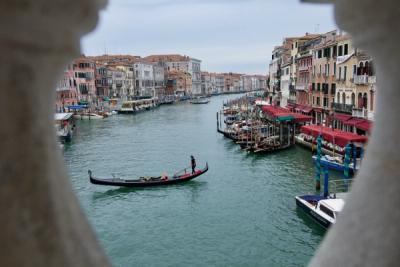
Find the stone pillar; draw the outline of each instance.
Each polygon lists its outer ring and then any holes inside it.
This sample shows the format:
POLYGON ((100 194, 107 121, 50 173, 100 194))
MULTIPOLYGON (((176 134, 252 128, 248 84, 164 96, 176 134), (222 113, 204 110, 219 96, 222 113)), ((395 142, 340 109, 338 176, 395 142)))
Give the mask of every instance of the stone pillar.
MULTIPOLYGON (((315 266, 398 266, 400 261, 398 250, 400 246, 400 234, 399 230, 400 214, 400 145, 399 141, 400 131, 400 84, 398 80, 400 76, 400 52, 398 45, 400 38, 400 10, 398 0, 334 0, 336 19, 339 27, 352 34, 356 46, 365 49, 373 57, 377 72, 377 106, 374 127, 365 158, 360 172, 357 176, 350 196, 346 201, 346 205, 336 224, 329 232, 310 265, 315 266)), ((328 2, 312 0, 306 2, 328 2)))
MULTIPOLYGON (((0 221, 0 266, 109 266, 108 262, 81 210, 74 194, 57 144, 53 125, 55 90, 56 83, 67 63, 79 54, 79 44, 81 36, 94 28, 97 22, 98 12, 105 1, 88 0, 4 0, 0 4, 0 47, 2 54, 0 64, 0 207, 1 212, 0 221)), ((85 172, 81 179, 87 179, 85 172)))

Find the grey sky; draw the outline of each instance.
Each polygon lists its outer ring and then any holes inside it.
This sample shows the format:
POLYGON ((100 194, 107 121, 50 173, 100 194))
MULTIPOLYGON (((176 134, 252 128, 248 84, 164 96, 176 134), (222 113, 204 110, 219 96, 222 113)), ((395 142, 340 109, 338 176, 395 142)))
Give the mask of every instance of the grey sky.
POLYGON ((225 72, 231 71, 236 72, 265 74, 268 68, 268 64, 273 46, 278 45, 285 36, 298 36, 304 33, 326 32, 335 28, 331 6, 326 5, 318 6, 302 4, 297 0, 110 0, 107 9, 102 12, 99 25, 95 31, 84 38, 82 44, 83 52, 87 55, 112 54, 128 54, 144 56, 152 54, 177 53, 191 56, 202 60, 202 70, 225 72))

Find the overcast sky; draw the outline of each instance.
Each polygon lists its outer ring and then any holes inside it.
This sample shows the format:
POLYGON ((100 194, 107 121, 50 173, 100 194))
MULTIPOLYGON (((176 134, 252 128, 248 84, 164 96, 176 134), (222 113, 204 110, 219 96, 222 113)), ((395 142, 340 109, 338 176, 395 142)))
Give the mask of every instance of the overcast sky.
POLYGON ((109 0, 109 5, 101 14, 100 22, 96 30, 84 38, 82 44, 83 51, 86 55, 115 54, 129 54, 143 56, 154 54, 164 54, 175 53, 187 55, 202 60, 202 70, 222 72, 236 72, 252 74, 266 74, 272 50, 275 45, 280 44, 284 36, 298 36, 305 33, 326 32, 336 28, 333 18, 332 7, 328 5, 315 5, 301 4, 299 0, 109 0))

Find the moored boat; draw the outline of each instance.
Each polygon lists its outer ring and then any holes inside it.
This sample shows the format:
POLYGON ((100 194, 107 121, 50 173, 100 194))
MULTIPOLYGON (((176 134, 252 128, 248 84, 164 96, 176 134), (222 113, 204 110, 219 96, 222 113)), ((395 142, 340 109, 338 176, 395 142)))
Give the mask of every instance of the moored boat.
POLYGON ((76 114, 72 117, 75 119, 82 120, 99 120, 104 119, 104 116, 94 113, 82 113, 80 114, 76 114))
POLYGON ((341 198, 328 198, 318 195, 305 195, 301 196, 295 196, 296 201, 296 205, 300 208, 307 214, 310 216, 317 222, 324 227, 327 228, 336 223, 337 217, 342 210, 345 204, 345 200, 341 198))
POLYGON ((104 178, 97 178, 93 176, 91 170, 88 171, 90 181, 92 184, 112 186, 135 187, 143 187, 156 186, 176 184, 189 181, 207 172, 208 170, 208 162, 203 169, 197 170, 194 173, 188 172, 189 167, 173 175, 171 178, 166 175, 141 177, 137 179, 108 178, 102 179, 104 178))
MULTIPOLYGON (((320 161, 321 161, 321 165, 330 169, 331 170, 342 172, 345 170, 345 165, 343 161, 340 157, 335 157, 327 155, 322 155, 320 161)), ((353 163, 349 163, 348 170, 349 168, 350 173, 354 173, 355 172, 353 163)), ((317 156, 315 155, 313 156, 312 157, 314 163, 315 163, 317 159, 317 156)), ((358 169, 356 166, 356 170, 358 169)))
POLYGON ((206 104, 210 102, 210 99, 206 97, 198 97, 196 98, 195 98, 191 100, 190 101, 191 104, 206 104))

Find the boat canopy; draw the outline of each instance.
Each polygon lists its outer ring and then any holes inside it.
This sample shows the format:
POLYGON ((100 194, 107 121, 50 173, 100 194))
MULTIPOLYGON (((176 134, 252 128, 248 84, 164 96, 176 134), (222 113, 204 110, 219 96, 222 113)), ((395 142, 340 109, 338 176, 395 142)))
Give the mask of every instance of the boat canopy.
POLYGON ((55 116, 54 117, 55 121, 64 121, 70 119, 73 115, 73 113, 55 113, 55 116))
POLYGON ((337 198, 335 199, 324 199, 320 201, 320 203, 326 206, 332 210, 332 211, 336 212, 340 212, 343 208, 345 204, 345 201, 343 199, 337 198))
POLYGON ((70 110, 79 110, 86 109, 87 107, 87 105, 73 105, 66 107, 70 110))
POLYGON ((293 121, 298 123, 303 122, 311 121, 312 117, 305 115, 297 113, 292 112, 285 108, 284 108, 277 106, 273 106, 270 105, 266 106, 262 106, 262 111, 266 114, 270 116, 278 121, 293 121))
POLYGON ((305 134, 310 135, 316 138, 320 135, 322 135, 323 139, 329 142, 337 145, 343 147, 345 147, 348 143, 353 142, 365 143, 369 140, 366 136, 356 135, 358 134, 351 133, 336 129, 333 129, 329 127, 320 126, 316 125, 307 125, 301 127, 301 132, 305 134))

